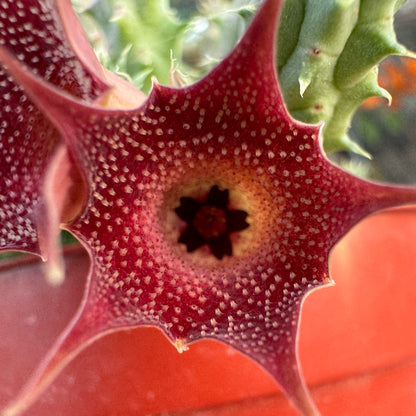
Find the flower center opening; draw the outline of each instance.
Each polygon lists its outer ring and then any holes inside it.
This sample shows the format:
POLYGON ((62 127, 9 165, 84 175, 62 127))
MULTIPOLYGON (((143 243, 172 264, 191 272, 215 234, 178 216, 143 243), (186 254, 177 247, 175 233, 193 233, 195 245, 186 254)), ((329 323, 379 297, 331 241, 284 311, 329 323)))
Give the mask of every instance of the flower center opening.
POLYGON ((218 259, 222 259, 225 255, 232 256, 232 242, 230 238, 230 233, 243 230, 249 226, 246 220, 248 213, 242 210, 234 210, 229 207, 229 193, 228 189, 222 190, 215 184, 210 190, 205 200, 202 202, 193 198, 185 196, 180 198, 180 205, 175 210, 176 214, 189 225, 180 236, 178 242, 186 245, 187 251, 192 252, 204 245, 208 245, 213 255, 218 259))
POLYGON ((227 228, 226 214, 224 210, 220 208, 213 206, 202 206, 197 212, 193 221, 193 224, 198 232, 205 238, 209 239, 210 238, 217 237, 225 232, 227 228))

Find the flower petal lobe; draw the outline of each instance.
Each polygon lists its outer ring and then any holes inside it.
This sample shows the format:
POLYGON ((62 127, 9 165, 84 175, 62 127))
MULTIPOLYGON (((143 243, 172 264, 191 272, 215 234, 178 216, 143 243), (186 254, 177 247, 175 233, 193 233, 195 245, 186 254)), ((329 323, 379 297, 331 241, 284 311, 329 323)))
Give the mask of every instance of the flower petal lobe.
MULTIPOLYGON (((38 109, 31 99, 19 88, 1 66, 0 69, 1 100, 0 115, 2 122, 0 133, 0 165, 2 181, 0 191, 2 227, 0 231, 0 250, 22 250, 38 254, 50 259, 50 270, 54 269, 59 274, 59 252, 57 241, 61 213, 57 209, 59 195, 48 193, 48 184, 52 183, 57 172, 50 168, 55 163, 56 153, 61 140, 58 131, 38 109)), ((94 73, 89 71, 75 55, 63 27, 62 20, 56 3, 33 0, 24 2, 7 0, 2 3, 0 9, 0 43, 23 63, 45 80, 78 97, 90 101, 96 98, 109 87, 94 73)), ((59 4, 69 3, 65 0, 59 4)))

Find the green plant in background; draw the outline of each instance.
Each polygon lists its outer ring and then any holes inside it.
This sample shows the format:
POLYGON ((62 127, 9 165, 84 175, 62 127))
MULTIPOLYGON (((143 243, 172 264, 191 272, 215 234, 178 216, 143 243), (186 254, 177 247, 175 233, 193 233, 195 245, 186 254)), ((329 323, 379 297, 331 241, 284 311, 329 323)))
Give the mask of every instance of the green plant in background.
POLYGON ((393 26, 393 15, 402 2, 363 0, 343 0, 323 2, 315 1, 290 1, 286 3, 286 11, 282 16, 288 23, 282 26, 278 54, 280 80, 288 107, 295 118, 309 123, 326 122, 323 131, 325 149, 329 152, 340 150, 348 150, 366 155, 349 137, 347 132, 352 116, 359 105, 367 98, 373 96, 380 96, 390 99, 389 93, 378 86, 377 77, 377 66, 380 61, 391 54, 407 54, 406 48, 397 43, 393 26), (298 37, 294 39, 289 30, 294 26, 299 28, 298 37))
MULTIPOLYGON (((348 131, 354 114, 363 101, 369 97, 378 96, 390 100, 389 92, 377 85, 377 65, 390 54, 412 55, 407 49, 397 42, 393 25, 393 16, 406 1, 376 0, 287 0, 282 13, 277 56, 279 79, 288 109, 296 119, 309 123, 325 122, 323 132, 325 149, 329 154, 343 149, 371 158, 370 154, 350 138, 348 131)), ((148 92, 151 85, 151 77, 155 76, 160 83, 168 84, 172 66, 179 72, 186 83, 194 82, 215 66, 231 49, 241 36, 259 1, 231 1, 209 0, 198 2, 198 14, 195 8, 195 2, 179 2, 181 14, 169 4, 168 0, 137 1, 101 0, 83 9, 81 17, 104 65, 118 73, 127 74, 136 86, 148 92)))
POLYGON ((177 8, 173 8, 168 0, 145 1, 99 0, 85 5, 84 2, 74 1, 74 5, 79 14, 90 40, 102 64, 114 72, 127 78, 147 94, 151 87, 151 78, 156 77, 161 84, 168 84, 172 82, 172 71, 176 70, 180 77, 184 78, 183 82, 190 83, 202 77, 228 53, 243 34, 249 20, 257 7, 258 1, 218 1, 212 0, 199 3, 200 8, 196 9, 195 1, 176 1, 177 8))
POLYGON ((151 79, 154 75, 161 83, 167 84, 169 80, 169 70, 171 63, 171 59, 181 55, 181 35, 185 28, 185 24, 180 21, 169 5, 168 0, 157 0, 153 1, 141 0, 105 0, 92 3, 86 7, 80 8, 81 2, 75 5, 81 13, 82 20, 99 57, 104 65, 119 75, 123 75, 144 91, 149 91, 151 84, 151 79))

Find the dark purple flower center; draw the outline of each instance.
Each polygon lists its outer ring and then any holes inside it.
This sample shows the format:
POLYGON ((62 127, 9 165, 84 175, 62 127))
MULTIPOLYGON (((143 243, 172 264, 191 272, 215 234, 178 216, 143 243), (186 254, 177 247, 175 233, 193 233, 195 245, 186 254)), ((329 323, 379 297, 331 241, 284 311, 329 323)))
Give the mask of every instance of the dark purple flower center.
POLYGON ((216 258, 221 259, 226 255, 232 256, 232 243, 230 237, 230 233, 243 230, 250 225, 246 222, 247 212, 240 210, 233 210, 228 207, 229 197, 229 190, 220 190, 218 186, 214 185, 210 190, 204 202, 200 202, 190 197, 184 197, 180 198, 180 206, 175 209, 176 214, 189 225, 180 236, 178 242, 186 245, 189 253, 206 244, 210 247, 212 253, 216 258))
POLYGON ((205 205, 200 208, 196 214, 193 221, 193 225, 202 236, 207 239, 217 237, 226 232, 227 228, 226 212, 222 209, 215 206, 211 206, 205 205))

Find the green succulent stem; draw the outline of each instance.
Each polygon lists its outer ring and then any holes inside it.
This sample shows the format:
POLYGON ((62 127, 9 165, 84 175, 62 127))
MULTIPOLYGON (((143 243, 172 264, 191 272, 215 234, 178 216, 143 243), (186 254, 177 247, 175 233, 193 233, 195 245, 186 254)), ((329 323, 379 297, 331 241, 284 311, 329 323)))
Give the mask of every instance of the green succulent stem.
POLYGON ((81 18, 84 25, 88 22, 91 31, 91 22, 95 23, 101 33, 97 36, 90 39, 104 65, 118 74, 124 75, 146 93, 150 90, 153 76, 162 84, 168 84, 172 59, 181 56, 182 51, 181 38, 186 25, 177 17, 175 10, 171 8, 169 0, 101 0, 82 13, 81 18))
POLYGON ((288 109, 295 118, 308 123, 324 122, 323 132, 324 148, 328 153, 340 150, 347 150, 370 156, 348 137, 348 131, 352 117, 359 105, 368 97, 379 96, 390 100, 390 94, 377 84, 377 65, 386 57, 392 54, 411 55, 406 48, 397 42, 393 26, 394 13, 403 5, 404 0, 286 0, 283 10, 279 32, 277 61, 280 82, 288 109))

